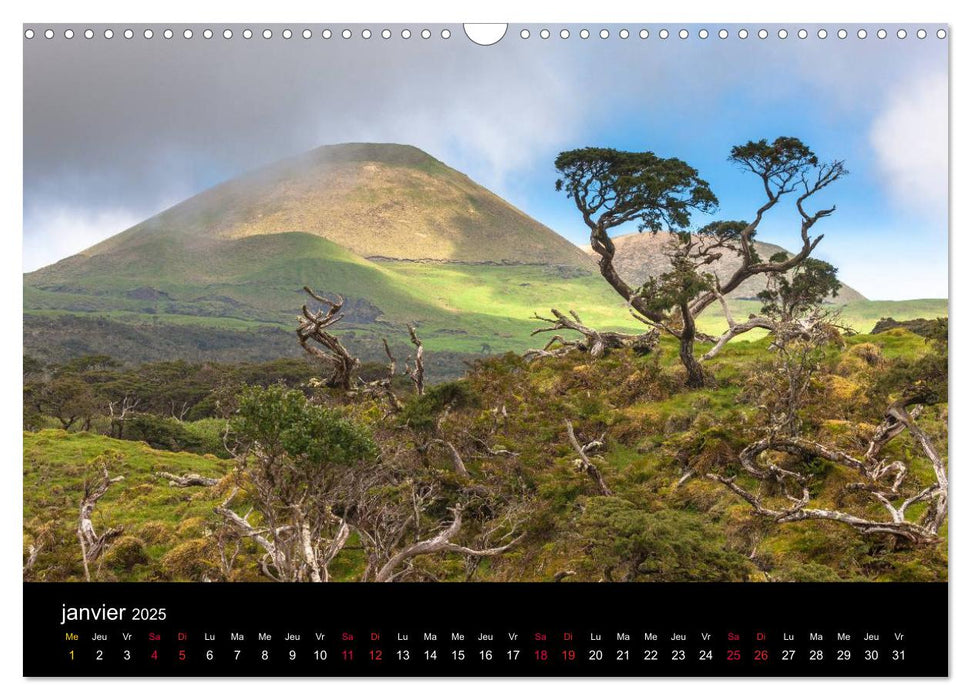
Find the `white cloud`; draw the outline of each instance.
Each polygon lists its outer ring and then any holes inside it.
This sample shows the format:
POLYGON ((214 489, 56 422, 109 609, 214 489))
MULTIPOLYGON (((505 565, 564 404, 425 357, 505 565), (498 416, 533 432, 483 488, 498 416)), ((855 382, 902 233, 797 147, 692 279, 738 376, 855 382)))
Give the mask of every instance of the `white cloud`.
POLYGON ((52 263, 83 250, 108 237, 129 228, 145 218, 146 214, 118 209, 95 211, 79 208, 57 207, 48 208, 38 207, 25 216, 25 228, 31 233, 24 238, 23 261, 23 270, 27 272, 52 263))
POLYGON ((939 221, 946 217, 948 190, 948 77, 943 73, 918 75, 898 85, 883 109, 873 122, 869 136, 870 143, 875 151, 877 166, 886 183, 890 193, 901 207, 923 216, 939 221))

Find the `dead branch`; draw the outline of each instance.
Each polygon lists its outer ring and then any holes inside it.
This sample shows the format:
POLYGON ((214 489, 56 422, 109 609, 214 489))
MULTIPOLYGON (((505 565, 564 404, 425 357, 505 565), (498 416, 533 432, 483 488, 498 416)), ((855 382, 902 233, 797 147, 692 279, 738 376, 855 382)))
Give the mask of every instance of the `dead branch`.
POLYGON ((29 545, 26 560, 23 565, 22 570, 23 577, 26 579, 33 569, 36 563, 37 558, 43 549, 43 544, 38 543, 29 545))
POLYGON ((187 401, 182 402, 180 406, 173 399, 170 403, 170 412, 172 417, 179 422, 183 422, 187 414, 191 407, 187 401))
POLYGON ((169 480, 169 485, 182 487, 199 486, 212 486, 219 483, 219 479, 209 477, 205 477, 194 473, 187 474, 180 476, 164 471, 160 471, 155 474, 161 478, 169 480))
POLYGON ((227 527, 219 528, 216 534, 217 545, 220 558, 220 572, 225 580, 230 580, 235 563, 241 549, 242 539, 235 530, 227 527))
POLYGON ((80 545, 86 580, 91 581, 89 563, 97 560, 104 551, 109 543, 123 532, 123 527, 113 527, 98 535, 92 521, 93 511, 98 501, 104 496, 111 484, 124 480, 124 476, 109 477, 107 462, 101 462, 101 468, 102 472, 100 481, 94 487, 86 481, 80 507, 77 533, 80 545))
POLYGON ((474 549, 456 544, 451 540, 459 534, 462 526, 462 513, 463 507, 458 504, 449 509, 452 515, 452 522, 446 525, 437 535, 415 543, 401 550, 392 556, 377 572, 374 580, 378 582, 392 582, 400 575, 399 567, 418 556, 443 552, 459 553, 470 556, 481 557, 495 556, 507 551, 521 540, 524 535, 520 535, 505 545, 483 549, 474 549))
POLYGON ((714 340, 715 344, 709 351, 702 356, 701 361, 708 361, 718 354, 728 342, 739 335, 746 333, 756 328, 762 328, 773 332, 776 326, 771 319, 752 315, 748 320, 742 323, 736 323, 733 318, 723 294, 716 290, 715 292, 723 310, 729 328, 721 336, 714 340))
POLYGON ((487 456, 519 457, 520 453, 508 450, 502 447, 491 447, 483 440, 473 435, 467 431, 464 431, 466 436, 487 456))
POLYGON ((788 502, 787 508, 772 507, 766 504, 764 495, 753 492, 738 484, 735 477, 729 478, 715 474, 707 474, 708 478, 721 483, 752 506, 758 515, 783 523, 812 519, 830 520, 847 525, 866 535, 887 534, 916 545, 930 544, 938 541, 938 532, 947 517, 948 499, 948 477, 945 463, 925 432, 916 423, 917 408, 910 412, 900 401, 888 407, 884 420, 875 430, 861 459, 841 450, 796 436, 775 434, 751 444, 739 455, 744 472, 763 483, 774 482, 788 502), (845 486, 845 491, 862 493, 870 497, 886 511, 889 518, 882 520, 830 509, 809 508, 810 496, 807 477, 795 471, 784 469, 767 460, 765 467, 759 464, 759 457, 770 452, 785 453, 806 459, 815 458, 823 459, 857 471, 862 481, 845 486), (935 483, 906 494, 901 491, 908 469, 901 461, 888 462, 880 458, 881 449, 904 431, 909 433, 930 461, 935 472, 935 483), (923 513, 915 520, 908 520, 908 510, 918 504, 927 504, 923 513))
POLYGON ((227 524, 237 532, 240 537, 249 538, 264 550, 265 554, 261 562, 261 567, 264 573, 270 578, 277 581, 295 580, 290 574, 290 569, 287 565, 284 553, 276 545, 275 538, 269 539, 266 534, 273 536, 280 534, 280 528, 275 533, 266 528, 257 528, 251 525, 248 520, 248 514, 241 516, 230 508, 231 503, 238 493, 238 487, 234 488, 220 506, 215 508, 215 512, 223 517, 227 524), (274 571, 271 571, 271 563, 274 571))
POLYGON ((319 522, 308 516, 301 504, 290 504, 288 510, 294 514, 289 524, 278 526, 256 527, 249 522, 250 511, 242 516, 229 506, 239 492, 238 487, 234 487, 231 493, 215 510, 238 537, 250 539, 265 552, 259 563, 263 572, 271 580, 294 582, 300 581, 327 582, 330 578, 328 566, 344 547, 350 535, 349 525, 345 519, 328 515, 328 521, 338 523, 331 536, 325 535, 319 522))
POLYGON ((456 472, 460 477, 469 478, 470 476, 460 453, 452 442, 442 439, 432 439, 429 444, 436 444, 445 447, 448 451, 452 460, 456 472))
POLYGON ((299 343, 307 353, 323 362, 331 368, 331 374, 326 382, 327 386, 350 390, 353 373, 360 362, 343 345, 338 338, 326 330, 344 318, 342 310, 344 303, 343 297, 338 296, 336 301, 332 301, 313 292, 309 287, 305 286, 304 291, 315 300, 326 306, 326 310, 311 311, 306 304, 302 308, 302 316, 299 320, 297 335, 299 343))
POLYGON ((603 356, 610 349, 631 348, 644 353, 651 351, 657 345, 658 335, 656 330, 637 335, 608 331, 598 331, 585 325, 575 311, 570 310, 568 317, 555 308, 550 310, 555 318, 548 318, 534 314, 533 318, 550 325, 534 330, 530 335, 567 330, 579 333, 583 339, 568 340, 558 334, 554 335, 543 348, 529 350, 523 355, 528 361, 542 357, 559 357, 575 350, 588 354, 595 358, 603 356))
POLYGON ((417 395, 423 396, 425 387, 425 378, 423 358, 424 349, 423 345, 416 332, 414 326, 409 325, 408 329, 411 342, 416 348, 413 366, 410 357, 406 362, 406 370, 415 387, 417 395))
POLYGON ((335 558, 345 546, 351 533, 350 528, 346 520, 342 519, 341 520, 335 535, 323 550, 322 554, 318 558, 322 582, 329 582, 330 578, 329 570, 329 566, 335 558))
POLYGON ((605 496, 609 496, 613 494, 607 486, 598 467, 592 462, 589 456, 590 452, 603 447, 604 444, 602 438, 583 445, 579 442, 575 434, 571 421, 565 420, 569 440, 574 449, 579 455, 579 459, 574 461, 578 470, 586 472, 594 481, 597 485, 600 495, 605 496))
POLYGON ((404 407, 393 391, 393 381, 396 375, 397 361, 390 349, 387 339, 382 339, 384 350, 389 362, 387 376, 369 382, 365 382, 359 378, 359 386, 356 392, 365 395, 385 398, 389 404, 389 408, 392 413, 399 413, 404 407))
POLYGON ((124 424, 136 410, 141 400, 127 393, 120 401, 108 401, 109 415, 109 420, 112 434, 118 437, 123 437, 124 424), (117 435, 114 434, 117 428, 117 435))

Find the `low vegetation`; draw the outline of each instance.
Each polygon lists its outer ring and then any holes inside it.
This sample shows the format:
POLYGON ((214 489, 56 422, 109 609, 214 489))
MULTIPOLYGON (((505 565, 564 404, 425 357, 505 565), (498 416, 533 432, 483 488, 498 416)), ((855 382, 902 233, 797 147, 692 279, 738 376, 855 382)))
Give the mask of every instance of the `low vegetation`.
MULTIPOLYGON (((674 341, 664 338, 653 354, 616 349, 598 360, 578 353, 530 362, 512 354, 479 360, 462 380, 427 387, 420 397, 406 375, 392 382, 403 409, 392 414, 384 397, 353 396, 311 381, 312 365, 284 362, 269 366, 147 366, 137 370, 112 369, 104 358, 72 367, 99 392, 126 385, 137 377, 148 383, 128 389, 156 399, 134 410, 146 423, 180 427, 151 447, 126 417, 122 440, 108 437, 111 427, 103 397, 85 432, 82 419, 66 431, 41 412, 24 435, 25 561, 33 548, 39 552, 25 576, 33 580, 77 580, 85 577, 75 534, 83 486, 98 477, 94 461, 106 454, 116 455, 118 483, 111 485, 94 510, 98 529, 123 528, 91 572, 99 580, 266 580, 260 545, 231 531, 217 511, 236 487, 237 514, 254 507, 247 482, 222 444, 229 426, 232 445, 240 444, 239 394, 253 402, 252 386, 289 387, 296 411, 320 405, 354 423, 382 454, 345 468, 387 480, 365 485, 370 494, 411 509, 415 495, 426 499, 420 536, 408 531, 410 540, 427 538, 452 521, 448 509, 457 502, 469 503, 458 545, 475 551, 517 542, 500 556, 441 552, 419 555, 399 580, 750 580, 944 580, 947 572, 946 524, 933 544, 916 547, 888 534, 867 535, 837 522, 806 521, 778 524, 753 512, 749 504, 703 474, 739 472, 739 455, 765 428, 757 386, 770 339, 731 344, 711 364, 715 387, 687 389, 674 341), (587 454, 611 492, 603 496, 567 438, 567 419, 582 444, 597 442, 587 454), (213 477, 212 486, 181 487, 159 473, 213 477), (459 453, 465 475, 459 473, 449 444, 459 453), (502 542, 482 539, 495 527, 502 542)), ((862 446, 882 418, 882 408, 919 378, 931 382, 943 357, 934 342, 899 327, 876 335, 854 335, 824 348, 809 400, 800 410, 806 435, 850 449, 862 446)), ((853 478, 847 467, 814 459, 803 467, 810 476, 814 503, 833 508, 852 506, 877 518, 881 509, 844 490, 853 478)), ((381 568, 357 534, 352 534, 327 568, 329 580, 357 580, 381 568)), ((939 401, 920 414, 919 424, 945 455, 947 404, 939 401)), ((933 469, 912 441, 897 439, 889 455, 913 465, 909 478, 926 481, 933 469)), ((58 373, 56 369, 35 367, 32 382, 58 373)), ((342 486, 330 495, 338 503, 346 496, 342 486)), ((371 378, 383 374, 377 365, 364 373, 371 378)), ((253 513, 249 523, 265 522, 253 513)))

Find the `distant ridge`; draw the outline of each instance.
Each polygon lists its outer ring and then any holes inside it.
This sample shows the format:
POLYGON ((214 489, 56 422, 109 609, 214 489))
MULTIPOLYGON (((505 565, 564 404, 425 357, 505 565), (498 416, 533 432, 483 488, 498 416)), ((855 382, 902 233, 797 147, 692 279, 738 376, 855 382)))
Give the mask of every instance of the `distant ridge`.
MULTIPOLYGON (((673 235, 668 232, 659 232, 655 234, 644 232, 617 236, 612 239, 616 247, 615 267, 628 282, 636 286, 644 283, 649 277, 659 275, 670 267, 663 252, 665 245, 673 239, 673 235)), ((735 299, 754 299, 758 293, 765 288, 765 275, 748 279, 728 296, 735 299)), ((738 265, 738 257, 728 252, 722 259, 708 266, 708 271, 715 273, 722 281, 727 280, 738 265)), ((854 289, 844 284, 834 302, 841 303, 863 300, 866 298, 854 289)), ((755 247, 759 255, 767 260, 774 254, 780 252, 790 252, 779 246, 756 240, 755 247)), ((595 261, 599 257, 588 247, 587 252, 595 261)))

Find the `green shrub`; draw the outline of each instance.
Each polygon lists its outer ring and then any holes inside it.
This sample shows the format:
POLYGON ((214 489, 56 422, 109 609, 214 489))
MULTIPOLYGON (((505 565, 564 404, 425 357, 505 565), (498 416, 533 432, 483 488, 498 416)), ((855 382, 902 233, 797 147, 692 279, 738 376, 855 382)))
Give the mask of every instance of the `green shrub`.
POLYGON ((224 444, 224 437, 227 421, 219 418, 206 418, 195 421, 184 423, 183 426, 187 434, 198 444, 198 448, 194 450, 186 450, 207 454, 211 454, 223 458, 231 457, 224 444))
POLYGON ((425 432, 431 432, 435 427, 439 415, 448 407, 456 410, 475 405, 475 397, 468 385, 467 381, 461 380, 439 384, 428 388, 422 396, 414 396, 406 405, 400 416, 401 421, 416 431, 425 432))
POLYGON ((634 504, 617 497, 599 497, 590 499, 580 522, 582 532, 590 544, 591 564, 611 579, 633 581, 744 581, 751 568, 747 560, 738 553, 727 549, 721 532, 702 516, 689 512, 671 509, 649 512, 637 508, 634 504))
POLYGON ((786 582, 836 582, 844 580, 838 573, 828 566, 814 562, 803 563, 798 561, 784 566, 771 572, 773 579, 786 582))
POLYGON ((313 404, 301 392, 276 385, 268 388, 250 387, 240 394, 238 412, 231 424, 234 435, 244 444, 259 443, 265 452, 284 454, 300 467, 317 468, 323 465, 347 465, 376 456, 377 447, 369 431, 361 425, 343 416, 339 411, 313 404))
POLYGON ((130 572, 136 565, 148 563, 149 559, 145 549, 146 542, 138 537, 127 535, 118 538, 109 547, 105 555, 105 564, 111 568, 130 572))
POLYGON ((200 537, 204 534, 206 527, 206 519, 202 517, 192 517, 184 520, 180 523, 177 529, 177 534, 181 537, 200 537))
POLYGON ((865 342, 853 346, 849 351, 851 355, 862 360, 869 366, 876 366, 882 360, 883 356, 881 348, 873 343, 865 342))
POLYGON ((155 520, 157 521, 148 521, 141 524, 136 531, 139 537, 145 542, 150 545, 164 544, 171 539, 173 532, 172 526, 167 523, 155 520))
POLYGON ((184 424, 172 418, 161 417, 146 413, 136 415, 126 422, 124 433, 124 438, 129 440, 142 441, 155 448, 175 452, 183 451, 199 453, 202 447, 202 441, 188 430, 184 424))
POLYGON ((200 581, 214 570, 213 561, 212 542, 204 538, 189 540, 178 545, 165 554, 161 560, 161 566, 165 575, 171 579, 187 581, 200 581))

